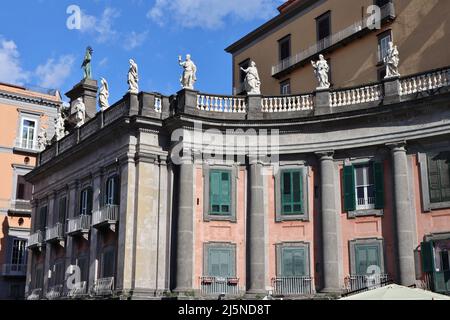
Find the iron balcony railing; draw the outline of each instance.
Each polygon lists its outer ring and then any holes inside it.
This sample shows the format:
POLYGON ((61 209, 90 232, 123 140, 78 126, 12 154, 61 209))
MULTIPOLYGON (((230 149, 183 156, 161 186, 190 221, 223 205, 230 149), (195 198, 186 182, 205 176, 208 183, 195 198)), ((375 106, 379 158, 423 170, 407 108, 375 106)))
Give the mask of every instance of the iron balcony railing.
POLYGON ((239 278, 227 277, 216 277, 204 276, 200 278, 200 282, 201 294, 206 295, 228 294, 229 295, 239 295, 239 278))
POLYGON ((95 211, 93 212, 92 221, 92 226, 97 226, 105 223, 109 224, 113 224, 117 222, 118 220, 120 207, 117 205, 105 205, 105 206, 100 209, 101 210, 95 211))
POLYGON ((371 275, 351 275, 346 277, 345 281, 346 291, 349 292, 367 290, 376 288, 384 286, 390 282, 390 278, 388 274, 375 274, 371 275))
POLYGON ((60 240, 64 238, 64 224, 60 223, 56 223, 53 227, 48 228, 46 231, 46 238, 45 236, 46 241, 49 241, 60 240))
POLYGON ((28 295, 27 300, 39 300, 41 298, 42 292, 42 288, 35 288, 37 289, 33 289, 30 295, 28 295))
POLYGON ((277 277, 272 279, 272 286, 274 290, 273 293, 276 295, 310 295, 314 293, 313 279, 310 277, 277 277))
POLYGON ((94 296, 109 296, 113 295, 114 287, 114 277, 109 277, 105 278, 101 278, 96 280, 91 290, 91 294, 94 296))
POLYGON ((2 275, 5 276, 26 276, 26 272, 27 266, 26 264, 4 264, 2 267, 2 275))
POLYGON ((74 218, 68 219, 67 224, 67 228, 66 233, 70 235, 70 234, 81 233, 85 233, 89 232, 91 224, 91 216, 89 215, 80 215, 74 218))
POLYGON ((39 246, 41 246, 44 240, 44 235, 43 231, 40 231, 40 230, 30 235, 28 242, 28 247, 31 248, 39 246))
POLYGON ((72 287, 74 288, 69 289, 68 294, 67 292, 67 297, 76 299, 87 295, 87 282, 85 281, 81 281, 83 282, 78 282, 72 287))
POLYGON ((46 298, 49 300, 55 300, 61 298, 63 294, 63 289, 64 287, 61 283, 60 285, 56 285, 51 287, 48 291, 46 295, 46 298))
POLYGON ((15 142, 15 148, 23 150, 26 150, 34 152, 38 152, 40 151, 36 141, 27 139, 23 139, 17 138, 15 142))

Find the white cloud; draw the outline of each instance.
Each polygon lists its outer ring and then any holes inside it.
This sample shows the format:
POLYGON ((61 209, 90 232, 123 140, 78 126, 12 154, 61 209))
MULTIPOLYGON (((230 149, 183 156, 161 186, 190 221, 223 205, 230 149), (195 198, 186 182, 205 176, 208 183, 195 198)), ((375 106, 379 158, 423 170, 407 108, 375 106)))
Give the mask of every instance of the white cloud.
POLYGON ((226 17, 230 17, 234 19, 250 20, 255 19, 266 19, 275 14, 277 6, 284 2, 284 0, 190 0, 157 0, 154 6, 148 12, 146 16, 161 26, 165 24, 165 21, 173 21, 181 26, 190 28, 199 27, 206 29, 216 29, 224 26, 226 17))
POLYGON ((29 80, 31 74, 23 69, 20 64, 20 54, 16 45, 14 41, 10 40, 7 40, 0 36, 0 81, 13 84, 22 85, 29 80))
POLYGON ((64 83, 67 78, 70 74, 75 61, 75 57, 71 55, 63 55, 56 60, 52 58, 48 59, 46 63, 37 67, 35 73, 36 76, 39 80, 39 86, 46 88, 60 88, 64 83))
POLYGON ((142 45, 145 41, 147 37, 148 33, 148 31, 146 31, 139 33, 132 31, 129 35, 125 37, 124 44, 124 48, 127 50, 131 50, 136 48, 142 45))
POLYGON ((114 40, 117 36, 118 32, 113 28, 114 20, 120 16, 120 13, 117 9, 110 7, 105 8, 100 17, 96 17, 82 12, 81 17, 81 27, 80 31, 84 33, 88 33, 96 35, 96 42, 103 43, 114 40))
POLYGON ((105 67, 108 63, 109 60, 108 57, 105 57, 99 61, 98 65, 101 67, 105 67))

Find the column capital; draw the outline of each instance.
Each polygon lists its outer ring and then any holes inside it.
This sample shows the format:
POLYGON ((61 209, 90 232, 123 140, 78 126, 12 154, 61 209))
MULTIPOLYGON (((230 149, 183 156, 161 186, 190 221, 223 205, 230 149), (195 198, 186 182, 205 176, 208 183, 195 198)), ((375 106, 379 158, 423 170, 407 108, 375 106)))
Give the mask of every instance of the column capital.
POLYGON ((79 179, 76 179, 76 180, 69 182, 67 185, 69 189, 77 189, 79 187, 80 183, 79 179))
POLYGON ((49 194, 48 197, 49 200, 52 200, 56 198, 57 192, 56 190, 52 190, 49 194))
POLYGON ((406 152, 406 148, 407 144, 406 141, 402 140, 404 141, 399 141, 390 143, 386 143, 386 146, 390 148, 391 150, 391 152, 406 152))
POLYGON ((325 151, 321 151, 315 152, 316 155, 321 161, 326 160, 333 160, 334 154, 334 150, 327 150, 325 151))

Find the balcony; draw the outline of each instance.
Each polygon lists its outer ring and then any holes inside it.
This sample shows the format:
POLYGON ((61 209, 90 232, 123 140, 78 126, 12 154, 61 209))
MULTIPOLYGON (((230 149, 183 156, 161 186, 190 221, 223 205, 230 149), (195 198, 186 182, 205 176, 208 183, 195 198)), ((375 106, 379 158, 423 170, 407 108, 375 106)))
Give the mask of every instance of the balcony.
POLYGON ((314 289, 313 280, 311 277, 277 277, 272 279, 272 285, 274 289, 274 295, 310 295, 314 293, 314 289))
POLYGON ((9 214, 18 215, 31 215, 31 205, 29 200, 14 200, 12 201, 11 202, 11 206, 9 210, 8 208, 8 212, 9 214))
POLYGON ((202 295, 217 295, 221 294, 234 295, 238 295, 240 290, 239 289, 239 278, 212 277, 202 276, 204 277, 200 277, 200 287, 202 295))
POLYGON ((64 240, 65 236, 64 229, 64 224, 60 223, 56 223, 53 227, 48 228, 46 231, 46 235, 45 239, 47 242, 54 243, 60 243, 63 247, 64 245, 64 240))
MULTIPOLYGON (((342 30, 318 42, 307 49, 281 61, 281 62, 272 67, 272 76, 278 79, 293 70, 308 63, 315 55, 329 51, 341 45, 343 45, 354 40, 354 39, 372 31, 367 23, 367 17, 362 20, 357 22, 342 30)), ((393 3, 389 3, 381 8, 381 22, 391 20, 395 18, 395 8, 393 3)))
POLYGON ((87 215, 80 215, 80 216, 70 219, 68 219, 67 225, 67 229, 66 233, 71 236, 82 236, 86 238, 90 230, 91 222, 91 216, 87 215))
POLYGON ((29 141, 31 140, 17 138, 15 141, 14 146, 14 151, 18 152, 36 154, 40 152, 36 141, 29 141))
POLYGON ((345 289, 347 293, 351 293, 364 291, 373 289, 381 287, 386 285, 390 283, 390 278, 388 274, 376 274, 372 275, 351 275, 345 278, 345 289))
POLYGON ((26 264, 4 264, 2 267, 2 276, 7 277, 24 277, 26 276, 26 272, 27 266, 26 264))
POLYGON ((98 297, 112 296, 113 295, 114 287, 114 277, 109 277, 107 278, 101 278, 96 280, 92 288, 91 289, 91 295, 98 297))
POLYGON ((86 281, 82 281, 75 284, 73 288, 71 288, 67 294, 67 296, 68 298, 77 299, 81 298, 87 295, 87 283, 86 281))
POLYGON ((42 231, 38 231, 30 235, 28 242, 28 248, 32 249, 36 249, 40 250, 43 247, 44 243, 44 232, 42 231))
POLYGON ((27 300, 40 300, 42 293, 42 288, 36 288, 38 289, 33 289, 31 293, 27 298, 27 300))
POLYGON ((92 225, 93 227, 98 229, 107 228, 112 229, 110 230, 115 231, 115 227, 118 220, 120 207, 117 205, 107 205, 105 206, 99 210, 94 212, 92 218, 92 225))
POLYGON ((46 295, 46 298, 49 300, 55 300, 61 298, 63 294, 63 288, 64 288, 62 284, 58 285, 56 285, 51 287, 48 291, 46 295))

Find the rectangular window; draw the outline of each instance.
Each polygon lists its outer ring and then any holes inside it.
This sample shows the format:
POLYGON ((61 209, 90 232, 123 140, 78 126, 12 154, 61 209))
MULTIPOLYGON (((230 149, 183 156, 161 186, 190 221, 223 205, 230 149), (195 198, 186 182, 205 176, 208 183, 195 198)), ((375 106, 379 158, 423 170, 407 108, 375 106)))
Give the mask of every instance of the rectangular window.
POLYGON ((22 118, 21 125, 20 147, 26 149, 34 149, 36 137, 36 121, 30 119, 24 118, 22 118))
POLYGON ((38 289, 43 287, 43 269, 42 264, 35 269, 34 287, 34 289, 38 289))
POLYGON ((109 205, 118 205, 119 203, 119 193, 118 176, 115 176, 108 179, 106 185, 106 204, 109 205))
POLYGON ((92 194, 93 194, 91 186, 86 188, 81 191, 80 204, 80 215, 91 215, 92 211, 92 203, 93 199, 92 194))
POLYGON ((48 207, 46 206, 44 206, 40 208, 39 213, 39 217, 37 226, 38 230, 43 231, 45 231, 47 220, 48 207))
POLYGON ((307 276, 307 265, 306 263, 307 259, 306 255, 307 251, 305 247, 282 247, 281 250, 281 277, 298 277, 307 276))
POLYGON ((80 275, 80 281, 88 281, 89 273, 89 264, 88 257, 86 256, 81 256, 77 258, 76 261, 75 265, 77 265, 80 269, 81 274, 80 275))
POLYGON ((282 61, 290 57, 291 55, 291 42, 290 35, 287 36, 278 41, 279 47, 279 60, 282 61))
POLYGON ((107 248, 109 249, 105 249, 102 255, 102 278, 113 277, 114 277, 115 259, 115 253, 114 248, 107 248))
POLYGON ((375 0, 375 5, 379 6, 380 8, 386 5, 392 1, 393 0, 375 0))
POLYGON ((53 286, 63 284, 64 280, 65 272, 64 267, 64 263, 63 261, 59 261, 55 263, 53 267, 53 272, 51 278, 51 283, 53 286))
POLYGON ((32 184, 31 184, 25 180, 24 176, 20 175, 17 176, 17 180, 16 199, 19 200, 31 200, 32 190, 32 184))
POLYGON ((290 79, 289 79, 280 83, 280 94, 283 95, 290 95, 291 93, 290 79))
POLYGON ((376 243, 372 244, 355 244, 355 269, 356 275, 367 275, 369 266, 378 266, 382 271, 381 261, 381 257, 380 246, 376 243))
MULTIPOLYGON (((12 249, 11 264, 16 266, 25 264, 26 254, 26 247, 27 241, 23 239, 15 239, 13 240, 12 249)), ((20 269, 16 269, 17 271, 20 269)))
POLYGON ((210 178, 210 215, 231 215, 231 171, 227 170, 211 170, 209 180, 210 178))
POLYGON ((355 190, 357 202, 356 209, 373 209, 375 204, 375 191, 374 178, 372 166, 368 165, 364 165, 360 166, 355 166, 355 190))
MULTIPOLYGON (((319 42, 327 38, 331 35, 331 12, 328 12, 315 19, 317 20, 316 21, 317 37, 317 42, 319 42)), ((319 48, 321 49, 325 48, 323 47, 324 48, 319 48)))
POLYGON ((429 185, 430 199, 431 203, 436 203, 450 201, 450 152, 443 152, 435 156, 428 156, 428 171, 429 185))
POLYGON ((62 224, 64 224, 66 221, 67 202, 67 198, 64 196, 59 199, 58 212, 58 222, 62 224))
POLYGON ((208 256, 208 266, 207 275, 215 277, 235 277, 234 258, 234 247, 230 246, 216 247, 209 247, 207 252, 208 256))
POLYGON ((385 57, 387 56, 388 49, 388 45, 392 40, 391 32, 389 31, 379 35, 378 40, 378 60, 379 62, 383 62, 385 57))
POLYGON ((299 215, 304 213, 303 202, 303 178, 301 170, 285 170, 281 172, 281 215, 299 215))

